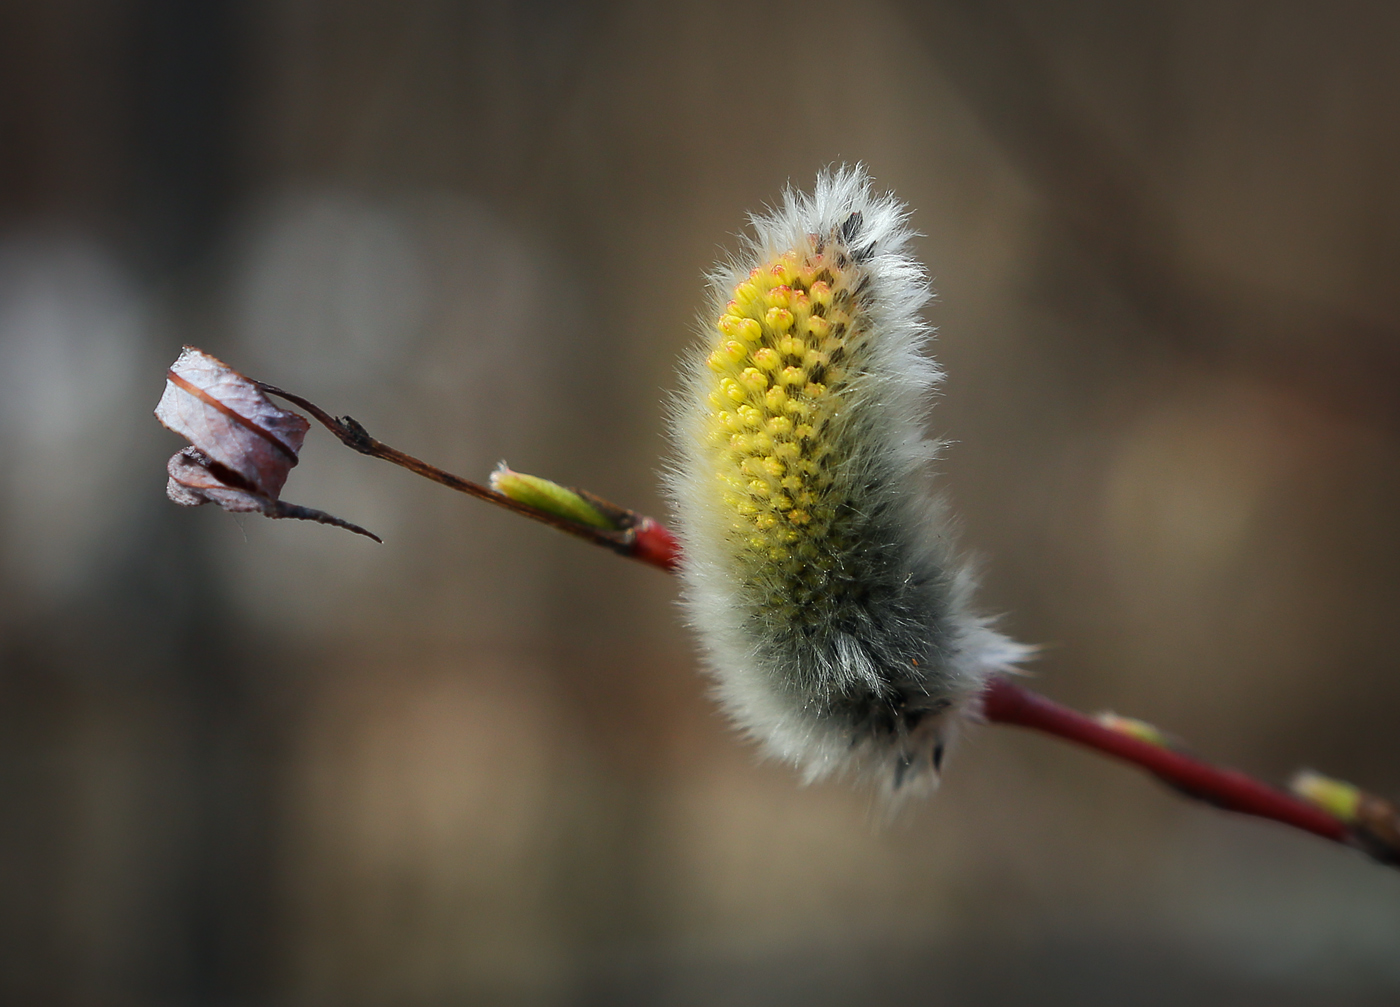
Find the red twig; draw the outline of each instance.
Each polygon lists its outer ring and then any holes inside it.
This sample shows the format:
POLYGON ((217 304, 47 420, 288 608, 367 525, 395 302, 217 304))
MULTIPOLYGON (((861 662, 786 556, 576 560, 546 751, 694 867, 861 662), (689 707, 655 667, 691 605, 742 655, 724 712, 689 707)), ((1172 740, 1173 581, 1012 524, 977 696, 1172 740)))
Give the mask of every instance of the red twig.
POLYGON ((992 676, 982 698, 982 714, 988 722, 1014 725, 1040 731, 1137 765, 1186 795, 1224 809, 1281 822, 1337 842, 1352 844, 1351 832, 1345 823, 1312 805, 1239 772, 1205 763, 1191 756, 1108 727, 1087 716, 1044 697, 1002 675, 992 676))
MULTIPOLYGON (((992 675, 982 697, 981 714, 986 721, 1036 730, 1138 766, 1182 794, 1226 810, 1272 820, 1366 852, 1382 862, 1395 864, 1400 853, 1393 842, 1378 842, 1377 831, 1360 822, 1355 828, 1316 806, 1235 770, 1213 765, 1184 752, 1111 728, 1088 716, 1050 700, 1003 675, 992 675)), ((652 519, 628 513, 636 522, 628 556, 671 573, 678 569, 681 556, 680 544, 666 527, 652 519)), ((1393 816, 1393 805, 1385 809, 1393 816)))
MULTIPOLYGON (((1141 767, 1182 794, 1226 810, 1276 821, 1342 844, 1360 848, 1385 862, 1394 862, 1395 851, 1378 850, 1373 836, 1359 835, 1344 822, 1316 806, 1235 770, 1212 765, 1184 752, 1108 727, 1092 718, 1046 698, 1003 675, 992 676, 982 697, 982 715, 987 722, 1011 725, 1036 730, 1141 767)), ((672 573, 679 567, 680 545, 666 527, 649 518, 638 519, 631 557, 672 573)))
POLYGON ((651 518, 642 518, 637 527, 631 557, 669 572, 675 572, 679 566, 681 552, 679 543, 668 529, 651 518))
MULTIPOLYGON (((1040 731, 1141 767, 1185 795, 1231 811, 1276 821, 1333 841, 1360 849, 1382 862, 1400 866, 1400 809, 1379 798, 1362 793, 1358 818, 1350 824, 1316 806, 1237 771, 1215 766, 1166 744, 1158 744, 1108 726, 1038 694, 1003 675, 992 676, 982 697, 981 713, 987 722, 1013 725, 1040 731)), ((616 531, 587 526, 519 502, 482 485, 457 477, 375 440, 354 419, 334 417, 303 398, 259 382, 260 388, 302 406, 344 443, 362 453, 395 463, 441 484, 531 518, 667 572, 676 572, 681 560, 680 544, 666 527, 648 517, 610 503, 584 491, 576 491, 607 516, 616 531)))

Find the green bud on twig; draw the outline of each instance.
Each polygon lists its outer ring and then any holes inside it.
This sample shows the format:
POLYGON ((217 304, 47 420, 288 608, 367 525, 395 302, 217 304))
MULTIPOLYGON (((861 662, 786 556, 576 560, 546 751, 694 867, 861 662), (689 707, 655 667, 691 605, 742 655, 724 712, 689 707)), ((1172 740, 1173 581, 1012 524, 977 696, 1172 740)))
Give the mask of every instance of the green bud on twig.
POLYGON ((1144 721, 1119 715, 1109 712, 1102 712, 1094 718, 1102 726, 1147 743, 1170 749, 1176 747, 1168 736, 1157 727, 1144 721))
POLYGON ((1343 781, 1337 780, 1309 770, 1299 772, 1291 781, 1290 789, 1299 796, 1349 824, 1356 821, 1362 794, 1359 788, 1343 781))
POLYGON ((503 462, 490 476, 490 488, 515 501, 570 521, 606 530, 619 530, 617 526, 595 506, 576 491, 540 477, 512 471, 503 462))

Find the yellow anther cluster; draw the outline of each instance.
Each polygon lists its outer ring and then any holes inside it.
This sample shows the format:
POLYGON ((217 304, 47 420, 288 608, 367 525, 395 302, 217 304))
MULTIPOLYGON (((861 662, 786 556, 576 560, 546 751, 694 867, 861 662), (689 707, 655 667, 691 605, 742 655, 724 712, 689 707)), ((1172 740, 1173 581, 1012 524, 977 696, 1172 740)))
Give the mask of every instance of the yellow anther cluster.
POLYGON ((790 252, 752 271, 737 287, 716 325, 716 336, 706 363, 717 379, 709 395, 709 436, 715 473, 737 537, 758 561, 822 562, 814 545, 833 518, 832 477, 824 435, 840 413, 848 348, 854 338, 849 272, 816 251, 803 256, 790 252))

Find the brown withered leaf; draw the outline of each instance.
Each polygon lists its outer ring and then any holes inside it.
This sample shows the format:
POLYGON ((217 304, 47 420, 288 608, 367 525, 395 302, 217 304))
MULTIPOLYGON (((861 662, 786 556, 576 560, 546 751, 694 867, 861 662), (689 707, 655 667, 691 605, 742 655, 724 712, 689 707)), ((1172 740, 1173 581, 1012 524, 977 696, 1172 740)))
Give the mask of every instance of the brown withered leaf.
POLYGON ((299 414, 277 408, 254 382, 203 351, 186 346, 167 374, 167 385, 154 414, 163 425, 190 440, 192 445, 176 453, 168 463, 167 495, 177 504, 194 507, 208 502, 232 512, 256 512, 272 518, 300 518, 341 527, 380 541, 377 536, 356 525, 320 511, 280 501, 280 493, 300 450, 310 424, 299 414))

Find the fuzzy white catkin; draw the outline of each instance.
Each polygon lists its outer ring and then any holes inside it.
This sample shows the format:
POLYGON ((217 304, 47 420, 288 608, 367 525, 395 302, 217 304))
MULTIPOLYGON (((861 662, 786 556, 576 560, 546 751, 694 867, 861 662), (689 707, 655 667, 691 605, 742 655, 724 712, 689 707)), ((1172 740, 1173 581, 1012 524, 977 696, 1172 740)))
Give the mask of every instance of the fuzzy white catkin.
POLYGON ((940 371, 923 350, 932 332, 919 313, 931 295, 925 270, 908 252, 907 210, 892 195, 878 195, 860 166, 823 172, 810 195, 788 189, 777 209, 750 217, 753 231, 736 258, 715 268, 701 343, 684 365, 684 387, 673 408, 674 459, 667 480, 683 550, 684 603, 726 712, 769 753, 798 767, 807 780, 850 771, 871 779, 888 795, 901 797, 936 786, 945 748, 972 711, 987 675, 1023 659, 1027 650, 997 633, 969 609, 974 579, 955 553, 948 518, 933 492, 930 468, 940 446, 925 435, 925 418, 940 371))

